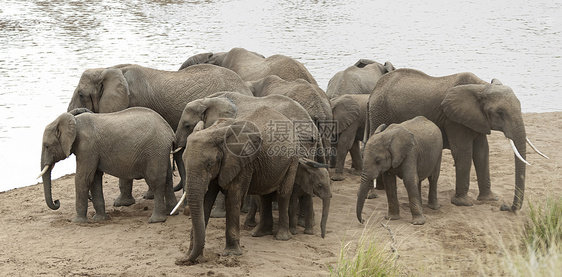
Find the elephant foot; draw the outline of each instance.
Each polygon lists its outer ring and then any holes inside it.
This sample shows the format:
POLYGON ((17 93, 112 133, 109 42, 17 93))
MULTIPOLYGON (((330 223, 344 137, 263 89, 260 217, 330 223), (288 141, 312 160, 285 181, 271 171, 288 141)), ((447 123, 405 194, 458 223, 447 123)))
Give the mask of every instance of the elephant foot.
POLYGON ((185 257, 178 259, 175 262, 176 265, 181 266, 189 266, 197 264, 197 263, 198 262, 189 260, 188 256, 185 256, 185 257))
POLYGON ((292 236, 288 229, 280 229, 276 235, 276 239, 279 240, 286 241, 291 239, 292 237, 292 236))
POLYGON ((257 226, 257 221, 256 223, 255 217, 251 217, 247 216, 244 222, 244 225, 249 227, 253 227, 257 226))
POLYGON ((76 216, 72 221, 72 223, 88 223, 88 221, 87 217, 83 216, 76 216))
POLYGON ((341 181, 345 180, 345 176, 344 178, 343 173, 335 173, 335 175, 331 177, 331 180, 336 181, 341 181))
POLYGON ((312 227, 308 228, 305 228, 304 233, 310 235, 314 235, 314 228, 312 227))
POLYGON ((374 189, 370 189, 370 190, 367 197, 368 199, 372 199, 377 198, 379 197, 377 193, 376 193, 374 189))
POLYGON ((96 213, 93 217, 92 220, 95 221, 100 221, 109 220, 109 216, 106 215, 108 214, 102 213, 104 214, 100 214, 96 213))
POLYGON ((362 169, 356 169, 352 171, 351 174, 359 176, 361 176, 362 172, 362 169))
POLYGON ((461 196, 456 195, 451 198, 451 203, 457 206, 472 206, 473 204, 473 202, 471 198, 466 195, 462 196, 461 196))
POLYGON ((399 214, 390 214, 390 213, 386 215, 385 218, 387 220, 397 220, 401 218, 399 214))
POLYGON ((242 250, 239 245, 240 244, 236 244, 236 245, 224 247, 226 248, 222 251, 221 256, 241 255, 243 254, 242 250))
POLYGON ((154 193, 150 190, 146 191, 143 195, 143 198, 146 199, 154 199, 154 193))
POLYGON ((490 191, 487 193, 480 193, 477 198, 477 200, 482 201, 498 201, 499 199, 499 197, 494 193, 490 191))
POLYGON ((212 209, 210 216, 212 218, 225 218, 226 216, 226 211, 221 209, 217 209, 216 207, 212 209))
POLYGON ((434 210, 436 210, 440 209, 441 205, 436 201, 435 203, 430 202, 429 204, 428 202, 428 207, 434 210))
POLYGON ((258 224, 253 230, 251 235, 254 237, 260 237, 273 234, 272 233, 272 227, 266 227, 260 224, 258 224))
POLYGON ((116 207, 125 206, 129 206, 135 204, 136 201, 135 200, 131 195, 127 196, 119 195, 115 200, 113 204, 116 207))
POLYGON ((297 230, 296 227, 290 227, 289 230, 290 231, 292 235, 296 235, 297 234, 297 230))
POLYGON ((412 222, 413 225, 421 225, 425 224, 425 219, 423 215, 413 215, 412 222))
POLYGON ((182 182, 180 180, 180 184, 179 182, 176 186, 175 185, 173 189, 175 193, 176 192, 182 190, 183 188, 182 182))
POLYGON ((167 218, 168 217, 164 214, 157 214, 153 213, 148 222, 148 223, 152 223, 165 222, 167 218))

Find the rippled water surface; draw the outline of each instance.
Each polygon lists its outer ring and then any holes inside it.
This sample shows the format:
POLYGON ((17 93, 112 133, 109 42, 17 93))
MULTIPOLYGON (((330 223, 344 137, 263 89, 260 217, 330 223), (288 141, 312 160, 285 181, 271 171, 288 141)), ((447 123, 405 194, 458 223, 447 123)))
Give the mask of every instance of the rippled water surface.
MULTIPOLYGON (((69 100, 82 72, 88 68, 105 67, 122 63, 133 63, 165 70, 176 70, 187 57, 197 53, 227 51, 233 47, 242 47, 266 55, 283 54, 303 62, 324 90, 333 74, 364 58, 391 62, 397 67, 416 68, 435 76, 471 71, 486 81, 496 77, 513 89, 521 101, 524 112, 561 111, 562 53, 562 3, 554 1, 454 1, 343 1, 330 0, 322 1, 227 1, 106 1, 102 0, 70 1, 41 1, 3 0, 0 9, 0 191, 33 184, 40 169, 41 138, 45 126, 66 110, 69 100)), ((53 178, 74 172, 74 157, 58 163, 53 172, 53 178)))

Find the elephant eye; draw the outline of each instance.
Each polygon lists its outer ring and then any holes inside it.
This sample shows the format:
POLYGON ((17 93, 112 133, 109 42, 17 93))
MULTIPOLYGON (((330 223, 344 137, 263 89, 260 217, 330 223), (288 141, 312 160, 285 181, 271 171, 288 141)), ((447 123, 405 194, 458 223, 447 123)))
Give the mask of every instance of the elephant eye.
POLYGON ((497 115, 501 118, 505 117, 504 116, 504 111, 501 109, 500 108, 497 112, 497 115))

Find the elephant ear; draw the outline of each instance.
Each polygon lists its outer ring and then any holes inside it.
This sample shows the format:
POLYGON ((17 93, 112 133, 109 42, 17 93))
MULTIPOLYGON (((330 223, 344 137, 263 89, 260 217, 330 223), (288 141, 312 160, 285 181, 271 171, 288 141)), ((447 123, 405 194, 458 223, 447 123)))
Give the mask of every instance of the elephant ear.
POLYGON ((205 126, 208 127, 215 123, 219 118, 235 118, 237 114, 237 108, 233 101, 228 98, 219 97, 215 98, 205 98, 202 102, 203 106, 207 107, 204 112, 204 116, 205 126))
POLYGON ((208 53, 203 53, 192 56, 187 59, 180 67, 178 71, 193 65, 206 63, 210 60, 213 55, 214 54, 210 52, 208 53))
POLYGON ((446 116, 453 121, 461 124, 479 133, 486 134, 491 134, 491 126, 489 125, 487 117, 482 110, 482 102, 481 95, 489 85, 473 84, 469 84, 467 85, 460 85, 449 89, 441 104, 441 106, 446 116))
POLYGON ((57 123, 55 131, 55 135, 59 141, 65 156, 66 157, 70 156, 72 147, 76 137, 76 120, 74 116, 70 113, 64 113, 57 119, 57 123))
POLYGON ((494 77, 491 81, 491 84, 494 85, 503 85, 503 84, 499 79, 495 78, 494 77))
POLYGON ((310 165, 309 164, 310 159, 300 158, 299 159, 299 163, 296 174, 295 179, 295 184, 298 184, 301 189, 307 194, 312 195, 314 194, 313 185, 313 180, 311 180, 312 173, 311 175, 310 171, 312 170, 316 170, 310 165))
POLYGON ((384 69, 385 68, 387 72, 386 73, 392 72, 392 71, 396 70, 396 69, 391 62, 387 61, 386 61, 384 65, 384 69))
POLYGON ((223 189, 227 189, 230 184, 257 156, 258 151, 261 146, 262 140, 259 130, 255 128, 253 124, 248 124, 244 121, 240 122, 235 122, 232 124, 222 128, 220 133, 225 135, 222 138, 223 157, 220 171, 218 179, 219 184, 223 189))
POLYGON ((414 135, 403 127, 398 127, 387 134, 391 137, 390 143, 390 149, 392 160, 392 168, 397 168, 404 160, 407 156, 410 151, 411 151, 414 144, 414 135))
POLYGON ((102 85, 100 98, 99 103, 99 113, 108 113, 123 110, 129 107, 129 89, 127 81, 124 76, 120 69, 111 69, 106 69, 101 73, 102 85))
POLYGON ((332 107, 332 111, 333 117, 337 124, 338 133, 341 133, 345 130, 352 124, 358 120, 360 116, 360 107, 358 103, 351 97, 347 95, 344 95, 337 98, 331 102, 332 107))

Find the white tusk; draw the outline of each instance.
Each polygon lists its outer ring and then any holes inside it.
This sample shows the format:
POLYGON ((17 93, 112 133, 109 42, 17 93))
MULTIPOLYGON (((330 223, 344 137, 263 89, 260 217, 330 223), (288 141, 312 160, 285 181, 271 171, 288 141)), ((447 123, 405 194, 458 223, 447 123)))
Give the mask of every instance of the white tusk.
POLYGON ((41 177, 46 173, 49 168, 50 165, 45 165, 45 166, 42 171, 36 178, 37 179, 41 177))
POLYGON ((529 163, 524 159, 523 158, 520 154, 516 148, 514 143, 513 140, 509 139, 509 141, 511 145, 512 149, 514 153, 517 157, 518 158, 523 162, 528 165, 532 165, 529 163))
POLYGON ((182 196, 175 207, 174 208, 171 212, 170 215, 173 215, 177 210, 181 204, 185 200, 187 192, 186 190, 182 195, 182 196))
POLYGON ((533 150, 543 157, 547 159, 549 159, 549 157, 544 154, 537 149, 531 142, 527 137, 526 139, 527 143, 530 145, 533 150))
POLYGON ((178 148, 171 152, 171 154, 174 154, 182 150, 184 148, 182 147, 178 147, 178 148))

